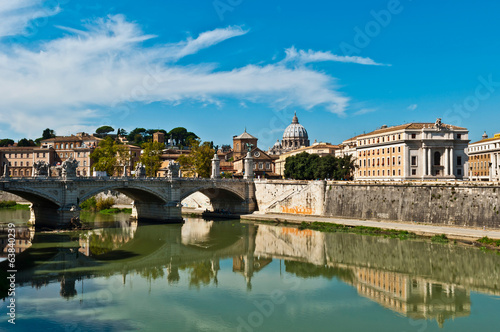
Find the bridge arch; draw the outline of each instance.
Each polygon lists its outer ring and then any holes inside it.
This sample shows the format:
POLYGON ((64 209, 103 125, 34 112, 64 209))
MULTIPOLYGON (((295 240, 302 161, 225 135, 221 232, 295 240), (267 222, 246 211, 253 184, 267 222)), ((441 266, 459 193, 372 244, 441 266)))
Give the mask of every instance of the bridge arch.
POLYGON ((38 191, 28 187, 17 187, 15 188, 2 188, 2 192, 3 191, 16 195, 30 202, 35 206, 45 206, 54 208, 58 208, 62 206, 62 203, 56 198, 50 195, 46 192, 38 191))
POLYGON ((213 210, 225 210, 230 212, 239 214, 242 213, 248 213, 248 207, 247 200, 243 193, 234 188, 222 186, 216 187, 212 184, 207 183, 206 185, 200 185, 182 190, 181 189, 180 200, 183 201, 190 196, 196 193, 200 193, 207 197, 213 210))
POLYGON ((168 200, 161 194, 156 191, 146 187, 130 185, 116 184, 112 184, 110 185, 105 185, 97 188, 93 188, 87 191, 83 192, 79 199, 80 203, 102 192, 109 191, 116 191, 121 193, 130 198, 136 202, 152 202, 161 204, 165 204, 168 200))

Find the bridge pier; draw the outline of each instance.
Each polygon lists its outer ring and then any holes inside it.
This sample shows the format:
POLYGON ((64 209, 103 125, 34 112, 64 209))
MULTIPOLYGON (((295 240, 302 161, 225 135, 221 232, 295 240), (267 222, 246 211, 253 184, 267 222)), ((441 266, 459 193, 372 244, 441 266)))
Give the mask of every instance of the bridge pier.
POLYGON ((181 206, 175 202, 164 203, 152 202, 146 202, 134 201, 132 211, 131 218, 139 220, 158 221, 165 221, 178 222, 182 221, 181 210, 181 206))
POLYGON ((30 208, 31 213, 29 222, 37 227, 58 228, 62 228, 66 227, 70 224, 72 217, 79 217, 79 209, 75 209, 70 207, 65 208, 46 206, 36 204, 32 204, 30 208))

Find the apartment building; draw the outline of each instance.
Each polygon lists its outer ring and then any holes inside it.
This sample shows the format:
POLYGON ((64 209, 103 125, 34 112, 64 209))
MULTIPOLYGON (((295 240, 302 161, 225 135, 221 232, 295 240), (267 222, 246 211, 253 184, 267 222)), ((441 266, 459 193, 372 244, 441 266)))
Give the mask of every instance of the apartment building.
POLYGON ((481 140, 473 143, 469 144, 468 151, 469 159, 467 167, 469 180, 474 181, 500 181, 500 133, 495 134, 494 137, 489 138, 487 134, 484 133, 481 140))
POLYGON ((444 180, 463 179, 465 175, 465 165, 467 161, 468 129, 442 123, 440 118, 434 123, 412 123, 389 127, 385 125, 374 131, 356 137, 356 165, 355 180, 431 180, 440 179, 444 180))

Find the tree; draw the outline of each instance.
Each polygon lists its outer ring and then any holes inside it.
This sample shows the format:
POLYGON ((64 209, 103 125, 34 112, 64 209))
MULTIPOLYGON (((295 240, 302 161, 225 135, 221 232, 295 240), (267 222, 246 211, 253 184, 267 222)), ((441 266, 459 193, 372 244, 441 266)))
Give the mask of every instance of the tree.
POLYGON ((120 127, 117 131, 117 135, 122 136, 127 136, 128 134, 126 130, 122 128, 120 130, 120 127))
POLYGON ((18 146, 23 147, 36 146, 35 142, 31 139, 28 139, 24 138, 18 141, 18 146))
POLYGON ((191 153, 187 155, 183 155, 179 156, 178 161, 180 165, 184 175, 191 176, 199 176, 205 178, 210 177, 211 171, 211 160, 215 152, 210 146, 210 142, 204 142, 202 143, 200 139, 195 139, 188 142, 191 147, 191 153))
POLYGON ((6 147, 10 145, 13 145, 14 144, 14 140, 10 139, 1 139, 0 142, 0 147, 6 147))
POLYGON ((146 129, 144 128, 136 128, 130 132, 127 137, 127 139, 129 142, 133 142, 137 144, 141 144, 144 140, 144 134, 146 131, 146 129))
POLYGON ((98 171, 106 171, 108 175, 112 176, 117 172, 119 175, 120 170, 124 165, 128 165, 131 161, 131 157, 126 147, 115 142, 111 137, 107 136, 104 140, 101 141, 96 149, 91 153, 90 157, 94 164, 95 169, 98 171))
POLYGON ((141 154, 140 161, 146 168, 146 175, 150 177, 155 177, 158 171, 161 167, 161 157, 164 146, 164 144, 157 142, 147 142, 142 145, 143 149, 143 153, 141 154))
POLYGON ((305 152, 286 158, 284 177, 300 180, 325 179, 344 180, 348 180, 352 178, 352 174, 355 168, 354 158, 349 155, 339 158, 329 155, 321 157, 315 154, 309 154, 305 152))
POLYGON ((57 137, 56 136, 56 134, 54 130, 47 128, 43 131, 42 136, 42 138, 43 140, 53 138, 57 137))
POLYGON ((190 142, 193 142, 199 138, 197 135, 192 132, 188 132, 185 128, 181 127, 177 127, 177 128, 172 129, 167 135, 172 137, 175 142, 175 145, 179 147, 188 146, 189 146, 190 142))
POLYGON ((110 127, 112 126, 102 126, 96 129, 96 133, 98 134, 102 134, 107 135, 109 133, 114 131, 114 128, 110 127))

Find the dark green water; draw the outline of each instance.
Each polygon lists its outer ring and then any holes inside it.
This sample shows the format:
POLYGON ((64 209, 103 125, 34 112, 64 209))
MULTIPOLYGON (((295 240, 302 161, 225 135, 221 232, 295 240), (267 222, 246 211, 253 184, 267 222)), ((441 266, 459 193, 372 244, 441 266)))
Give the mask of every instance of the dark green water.
MULTIPOLYGON (((152 225, 129 222, 127 215, 105 216, 86 215, 85 220, 96 220, 94 230, 62 233, 39 233, 25 227, 29 211, 0 211, 1 223, 16 222, 21 252, 16 254, 16 327, 7 322, 7 302, 3 302, 0 329, 26 331, 125 331, 133 330, 156 331, 423 331, 499 331, 500 318, 500 255, 460 246, 347 234, 329 234, 286 227, 241 223, 237 221, 206 221, 188 218, 184 224, 152 225)), ((7 270, 4 261, 1 268, 7 270)))

